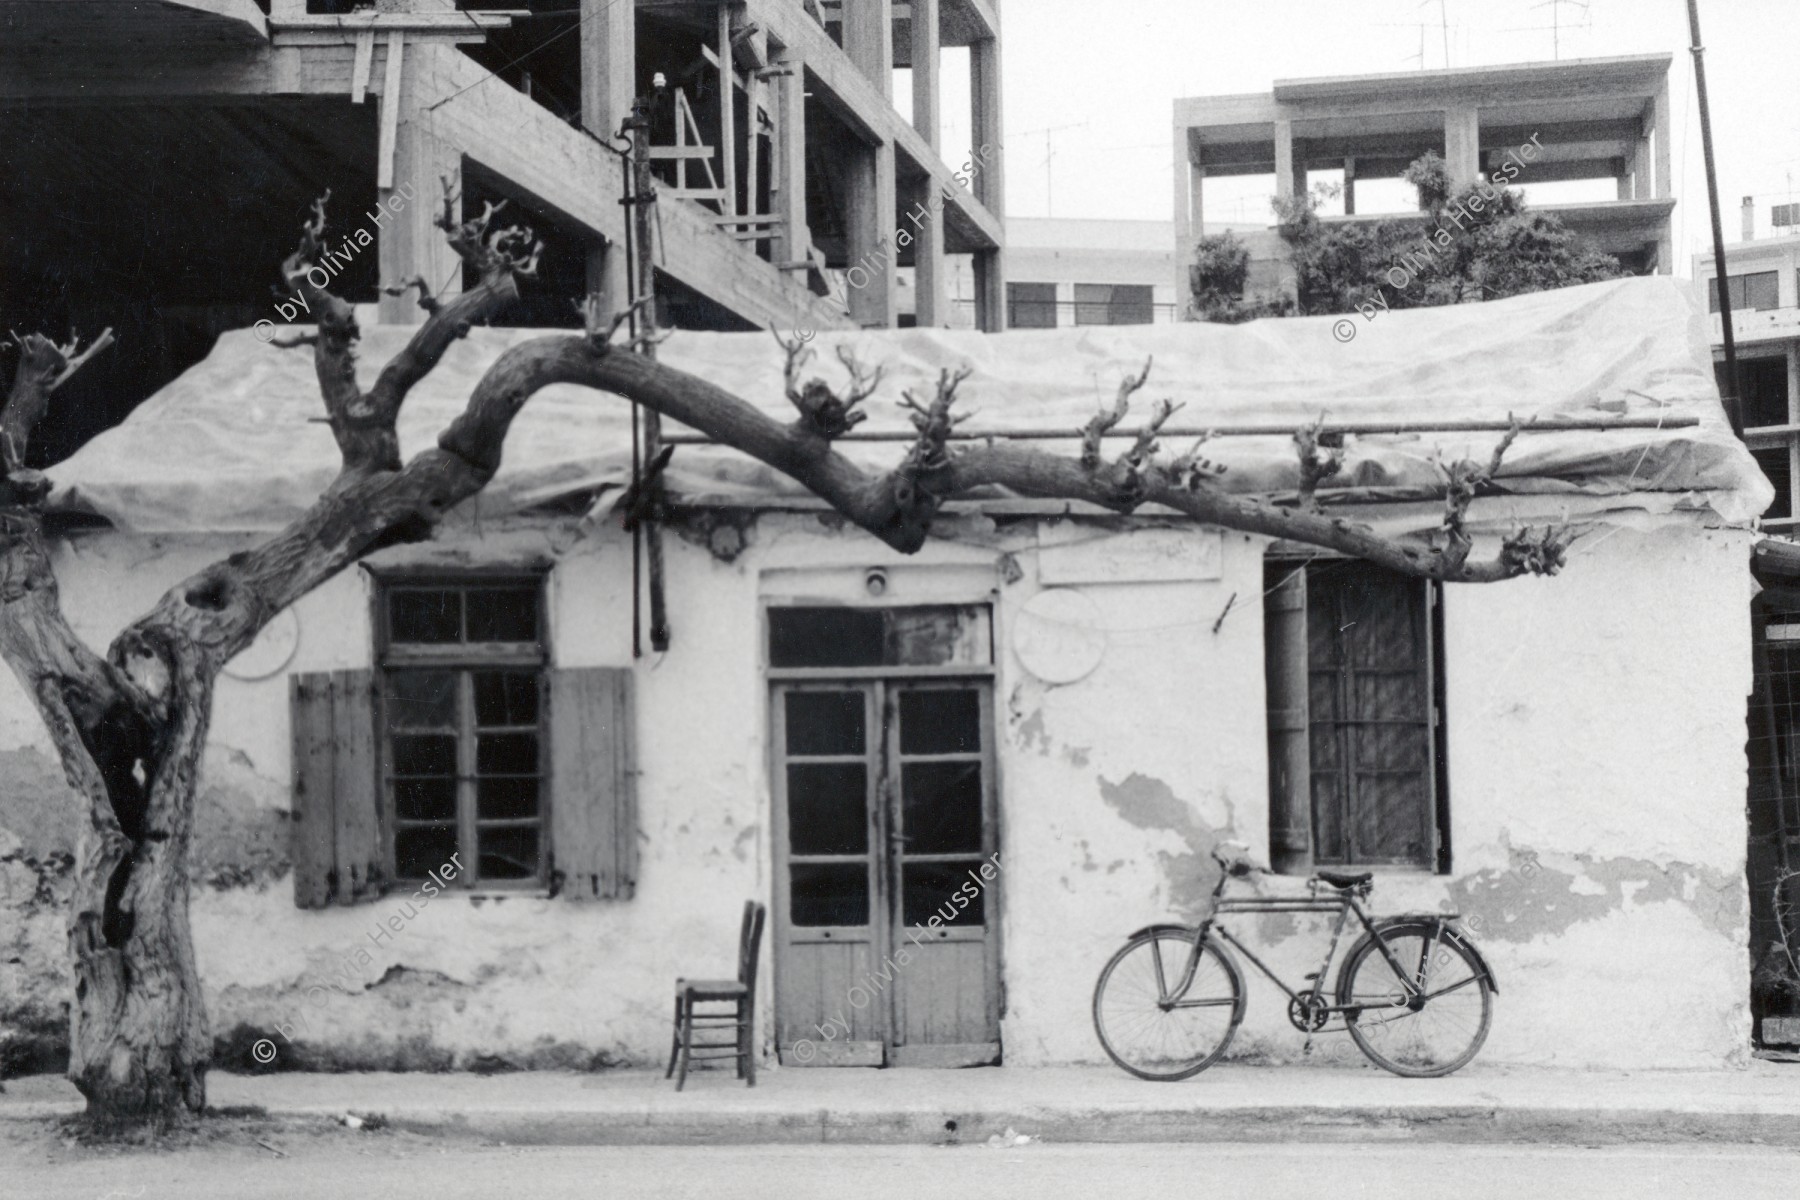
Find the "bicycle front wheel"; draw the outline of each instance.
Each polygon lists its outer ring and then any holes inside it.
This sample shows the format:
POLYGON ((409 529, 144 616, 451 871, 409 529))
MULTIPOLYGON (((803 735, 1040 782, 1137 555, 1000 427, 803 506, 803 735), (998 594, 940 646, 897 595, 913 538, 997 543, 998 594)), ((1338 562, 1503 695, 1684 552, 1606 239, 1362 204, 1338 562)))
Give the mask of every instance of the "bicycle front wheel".
POLYGON ((1380 929, 1380 941, 1365 936, 1346 959, 1338 1003, 1356 1007, 1346 1014, 1346 1025, 1355 1043, 1372 1062, 1390 1072, 1407 1077, 1435 1077, 1450 1074, 1470 1062, 1487 1037, 1492 1015, 1492 989, 1485 967, 1457 933, 1433 921, 1400 921, 1380 929), (1380 948, 1384 941, 1406 976, 1405 983, 1380 948))
POLYGON ((1102 1046, 1117 1065, 1142 1079, 1172 1081, 1188 1078, 1211 1065, 1228 1047, 1243 1013, 1243 982, 1236 964, 1209 940, 1196 949, 1193 929, 1165 927, 1145 931, 1128 942, 1106 965, 1097 982, 1093 1003, 1094 1024, 1102 1046), (1200 956, 1185 987, 1190 962, 1196 953, 1200 956))

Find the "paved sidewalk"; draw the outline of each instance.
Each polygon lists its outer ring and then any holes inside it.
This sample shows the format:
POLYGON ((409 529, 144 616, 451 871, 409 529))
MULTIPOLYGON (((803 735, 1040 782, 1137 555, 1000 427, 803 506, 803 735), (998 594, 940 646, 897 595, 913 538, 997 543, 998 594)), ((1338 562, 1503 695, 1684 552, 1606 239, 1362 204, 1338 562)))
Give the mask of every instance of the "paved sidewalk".
MULTIPOLYGON (((214 1107, 259 1106, 275 1117, 381 1113, 396 1127, 445 1137, 550 1145, 836 1143, 900 1144, 973 1143, 1007 1129, 1055 1142, 1369 1141, 1617 1143, 1643 1141, 1757 1142, 1800 1147, 1800 1067, 1758 1061, 1743 1071, 1633 1073, 1474 1066, 1446 1079, 1406 1080, 1366 1067, 1221 1065, 1176 1085, 1141 1082, 1111 1067, 764 1071, 752 1090, 722 1071, 695 1072, 680 1094, 656 1072, 469 1074, 209 1074, 209 1100, 214 1107)), ((0 1099, 0 1119, 73 1114, 82 1108, 79 1094, 58 1076, 9 1080, 0 1099)))

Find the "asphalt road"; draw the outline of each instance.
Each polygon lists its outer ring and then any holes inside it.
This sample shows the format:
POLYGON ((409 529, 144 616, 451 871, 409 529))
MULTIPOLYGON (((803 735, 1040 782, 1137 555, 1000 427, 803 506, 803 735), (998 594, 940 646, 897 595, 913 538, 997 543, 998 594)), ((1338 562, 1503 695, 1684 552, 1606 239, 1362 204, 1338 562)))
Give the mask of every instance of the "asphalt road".
POLYGON ((1613 1146, 1599 1148, 1424 1144, 1033 1145, 1014 1149, 845 1146, 574 1148, 475 1146, 380 1133, 336 1136, 269 1135, 263 1139, 287 1157, 255 1144, 218 1144, 178 1150, 123 1151, 0 1139, 0 1198, 72 1198, 84 1200, 227 1200, 375 1196, 427 1200, 604 1197, 608 1200, 773 1200, 979 1197, 1039 1200, 1232 1195, 1252 1197, 1502 1197, 1557 1198, 1794 1197, 1800 1188, 1800 1153, 1752 1146, 1613 1146))

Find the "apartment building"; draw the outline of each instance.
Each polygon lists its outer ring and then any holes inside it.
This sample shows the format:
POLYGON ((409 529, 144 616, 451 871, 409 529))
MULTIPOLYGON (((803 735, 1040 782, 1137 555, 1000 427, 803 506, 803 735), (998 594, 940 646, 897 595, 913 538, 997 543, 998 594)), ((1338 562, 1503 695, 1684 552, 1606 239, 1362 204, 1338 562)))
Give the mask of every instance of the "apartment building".
MULTIPOLYGON (((1330 221, 1392 220, 1403 214, 1358 212, 1357 186, 1399 178, 1411 162, 1429 150, 1443 156, 1457 185, 1491 174, 1510 151, 1532 139, 1543 150, 1507 181, 1516 187, 1594 179, 1615 181, 1614 198, 1539 205, 1637 273, 1671 273, 1670 215, 1673 209, 1667 55, 1645 55, 1426 71, 1277 81, 1270 92, 1179 99, 1174 103, 1174 252, 1176 294, 1189 296, 1188 271, 1203 224, 1208 180, 1267 175, 1270 195, 1287 198, 1306 194, 1313 178, 1340 186, 1343 212, 1325 217, 1330 221)), ((1270 291, 1292 286, 1272 213, 1268 228, 1245 239, 1252 253, 1251 289, 1270 291)))
POLYGON ((461 290, 461 265, 434 225, 447 179, 461 216, 503 200, 545 241, 538 281, 504 320, 515 325, 574 326, 573 298, 595 290, 624 302, 627 167, 616 136, 636 97, 652 96, 650 137, 658 180, 656 271, 669 322, 701 329, 892 327, 900 322, 896 282, 903 266, 920 279, 913 311, 920 324, 950 323, 945 255, 968 256, 975 323, 993 331, 1006 324, 998 0, 378 0, 164 0, 126 5, 0 1, 0 185, 11 237, 0 250, 2 328, 117 330, 120 345, 71 387, 77 427, 45 429, 42 452, 58 458, 204 356, 220 333, 271 316, 272 287, 314 199, 329 190, 332 231, 374 243, 336 282, 372 323, 411 324, 423 318, 412 296, 389 293, 417 276, 441 295, 461 290), (968 72, 969 145, 944 146, 943 80, 948 68, 968 72), (862 286, 836 291, 828 275, 860 263, 870 276, 862 286), (932 213, 899 249, 895 232, 920 203, 932 213), (910 111, 895 108, 896 76, 905 73, 910 111), (376 216, 395 196, 412 198, 397 215, 376 216), (971 171, 971 151, 987 145, 991 155, 971 171))

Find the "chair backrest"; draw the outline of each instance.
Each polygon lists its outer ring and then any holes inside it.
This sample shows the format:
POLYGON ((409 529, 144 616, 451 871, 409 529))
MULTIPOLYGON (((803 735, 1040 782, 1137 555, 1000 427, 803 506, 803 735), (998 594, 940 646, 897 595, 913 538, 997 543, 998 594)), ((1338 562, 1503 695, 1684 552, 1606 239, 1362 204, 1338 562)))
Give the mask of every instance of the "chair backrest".
POLYGON ((746 901, 741 925, 738 980, 753 991, 757 975, 760 946, 767 911, 766 906, 756 901, 746 901))

